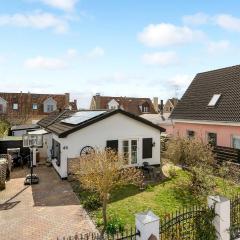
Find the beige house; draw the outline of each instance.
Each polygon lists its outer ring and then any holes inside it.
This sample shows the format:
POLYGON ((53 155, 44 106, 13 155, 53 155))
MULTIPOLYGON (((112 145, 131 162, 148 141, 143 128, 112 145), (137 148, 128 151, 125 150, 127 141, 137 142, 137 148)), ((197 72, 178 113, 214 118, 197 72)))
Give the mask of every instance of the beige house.
POLYGON ((176 106, 179 101, 177 98, 170 98, 172 99, 168 99, 166 102, 163 107, 163 113, 168 113, 170 114, 176 106))

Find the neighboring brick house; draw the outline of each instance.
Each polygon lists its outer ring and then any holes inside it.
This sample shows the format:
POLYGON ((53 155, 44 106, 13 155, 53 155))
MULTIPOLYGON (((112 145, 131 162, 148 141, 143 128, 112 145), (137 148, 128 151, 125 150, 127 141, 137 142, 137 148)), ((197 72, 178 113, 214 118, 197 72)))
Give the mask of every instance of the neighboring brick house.
POLYGON ((137 115, 145 114, 147 113, 152 114, 157 113, 154 108, 152 101, 148 98, 144 98, 124 97, 102 96, 100 95, 101 94, 96 94, 96 95, 92 97, 90 108, 91 110, 102 109, 121 109, 134 114, 137 115))
POLYGON ((170 98, 172 99, 168 99, 164 105, 163 108, 163 113, 168 113, 170 114, 176 106, 179 100, 176 98, 170 98))
POLYGON ((170 116, 174 123, 174 135, 182 137, 196 137, 207 143, 209 142, 215 145, 240 149, 240 65, 234 66, 206 72, 198 73, 194 79, 178 104, 170 116))
POLYGON ((77 109, 77 104, 75 99, 74 102, 70 102, 70 93, 60 94, 45 94, 25 93, 19 92, 21 93, 0 93, 0 118, 8 120, 12 124, 17 124, 15 125, 22 124, 31 123, 41 119, 50 113, 58 109, 70 108, 77 109))

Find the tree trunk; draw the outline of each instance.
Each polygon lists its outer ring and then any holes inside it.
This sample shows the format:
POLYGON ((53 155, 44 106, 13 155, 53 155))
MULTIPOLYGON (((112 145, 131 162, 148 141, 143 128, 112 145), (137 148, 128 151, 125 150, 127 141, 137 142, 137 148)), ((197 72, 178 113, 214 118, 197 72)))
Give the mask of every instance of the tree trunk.
POLYGON ((102 208, 103 222, 104 226, 101 233, 101 236, 102 238, 106 229, 107 223, 107 199, 108 201, 107 196, 106 194, 103 198, 103 204, 102 208))

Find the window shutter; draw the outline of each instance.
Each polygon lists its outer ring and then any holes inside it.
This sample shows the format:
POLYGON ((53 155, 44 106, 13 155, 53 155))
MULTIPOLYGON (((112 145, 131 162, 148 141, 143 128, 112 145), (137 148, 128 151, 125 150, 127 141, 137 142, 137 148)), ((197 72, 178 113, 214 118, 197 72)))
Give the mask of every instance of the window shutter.
POLYGON ((106 144, 106 148, 110 148, 111 149, 114 151, 118 152, 118 140, 108 140, 106 144))
POLYGON ((153 139, 151 138, 143 138, 142 151, 143 159, 150 158, 152 158, 152 149, 153 145, 152 147, 153 139))

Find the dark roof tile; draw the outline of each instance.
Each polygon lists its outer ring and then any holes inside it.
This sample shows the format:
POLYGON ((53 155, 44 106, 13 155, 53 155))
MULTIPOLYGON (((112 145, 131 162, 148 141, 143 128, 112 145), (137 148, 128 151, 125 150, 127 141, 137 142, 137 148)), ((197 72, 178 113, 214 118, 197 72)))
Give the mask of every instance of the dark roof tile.
POLYGON ((173 111, 170 117, 173 119, 200 120, 211 121, 223 121, 240 122, 240 64, 235 66, 229 67, 197 74, 182 98, 173 111), (220 99, 214 107, 208 107, 208 103, 209 103, 214 94, 221 94, 220 99))

